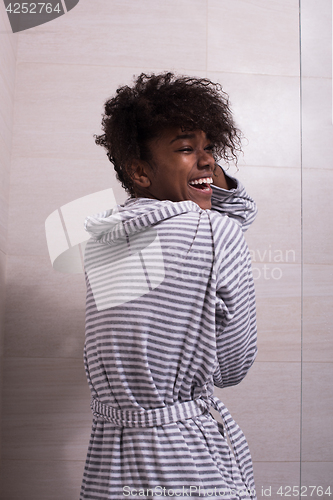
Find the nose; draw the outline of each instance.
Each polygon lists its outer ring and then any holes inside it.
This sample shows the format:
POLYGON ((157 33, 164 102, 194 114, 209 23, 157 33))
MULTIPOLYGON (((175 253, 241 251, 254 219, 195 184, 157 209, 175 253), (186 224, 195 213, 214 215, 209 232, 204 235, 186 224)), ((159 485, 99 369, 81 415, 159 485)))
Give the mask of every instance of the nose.
POLYGON ((215 161, 211 153, 207 151, 204 149, 199 150, 198 159, 197 165, 198 163, 198 168, 204 169, 205 168, 213 171, 215 165, 215 161))

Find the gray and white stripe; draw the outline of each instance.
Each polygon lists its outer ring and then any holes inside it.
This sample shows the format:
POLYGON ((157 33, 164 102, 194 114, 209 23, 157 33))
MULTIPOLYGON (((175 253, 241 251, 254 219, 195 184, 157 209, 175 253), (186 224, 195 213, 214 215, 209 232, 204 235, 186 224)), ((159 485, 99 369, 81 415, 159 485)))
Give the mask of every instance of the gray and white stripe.
POLYGON ((229 191, 214 188, 213 210, 202 210, 192 201, 176 203, 144 199, 129 200, 124 206, 88 219, 87 228, 94 237, 87 243, 85 260, 87 285, 85 368, 92 395, 93 425, 82 486, 81 500, 119 500, 125 498, 161 498, 161 487, 181 498, 194 498, 205 495, 217 499, 255 498, 251 457, 243 434, 224 405, 213 396, 213 385, 224 387, 240 383, 253 363, 256 353, 256 332, 254 291, 249 254, 240 226, 247 228, 255 216, 255 204, 239 184, 236 189, 229 191), (232 448, 208 410, 211 405, 221 414, 232 448))

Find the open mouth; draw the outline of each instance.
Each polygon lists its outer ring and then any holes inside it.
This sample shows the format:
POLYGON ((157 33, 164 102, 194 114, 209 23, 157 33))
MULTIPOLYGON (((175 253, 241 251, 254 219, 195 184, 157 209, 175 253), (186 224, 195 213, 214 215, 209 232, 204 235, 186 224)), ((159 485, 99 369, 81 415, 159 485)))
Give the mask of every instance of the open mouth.
POLYGON ((205 177, 207 178, 202 178, 189 181, 189 185, 195 189, 206 193, 210 193, 211 191, 210 184, 214 183, 212 177, 205 177))

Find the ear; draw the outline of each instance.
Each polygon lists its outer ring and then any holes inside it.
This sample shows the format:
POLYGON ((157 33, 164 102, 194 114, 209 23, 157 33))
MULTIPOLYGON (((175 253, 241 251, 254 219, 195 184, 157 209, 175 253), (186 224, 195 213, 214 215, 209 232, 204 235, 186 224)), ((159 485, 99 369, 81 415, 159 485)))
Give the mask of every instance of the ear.
POLYGON ((146 162, 142 160, 133 160, 132 165, 131 163, 132 178, 135 185, 139 190, 147 189, 151 186, 150 172, 149 168, 146 162))

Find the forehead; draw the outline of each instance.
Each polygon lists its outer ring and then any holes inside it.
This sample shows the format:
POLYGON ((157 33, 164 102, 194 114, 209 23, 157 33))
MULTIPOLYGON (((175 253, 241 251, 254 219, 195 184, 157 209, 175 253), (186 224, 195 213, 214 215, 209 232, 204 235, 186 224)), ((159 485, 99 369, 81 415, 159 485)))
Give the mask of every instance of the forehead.
POLYGON ((186 140, 203 141, 207 141, 206 133, 201 130, 184 130, 180 128, 167 128, 162 131, 158 136, 150 141, 151 145, 158 145, 171 146, 178 141, 186 140))

